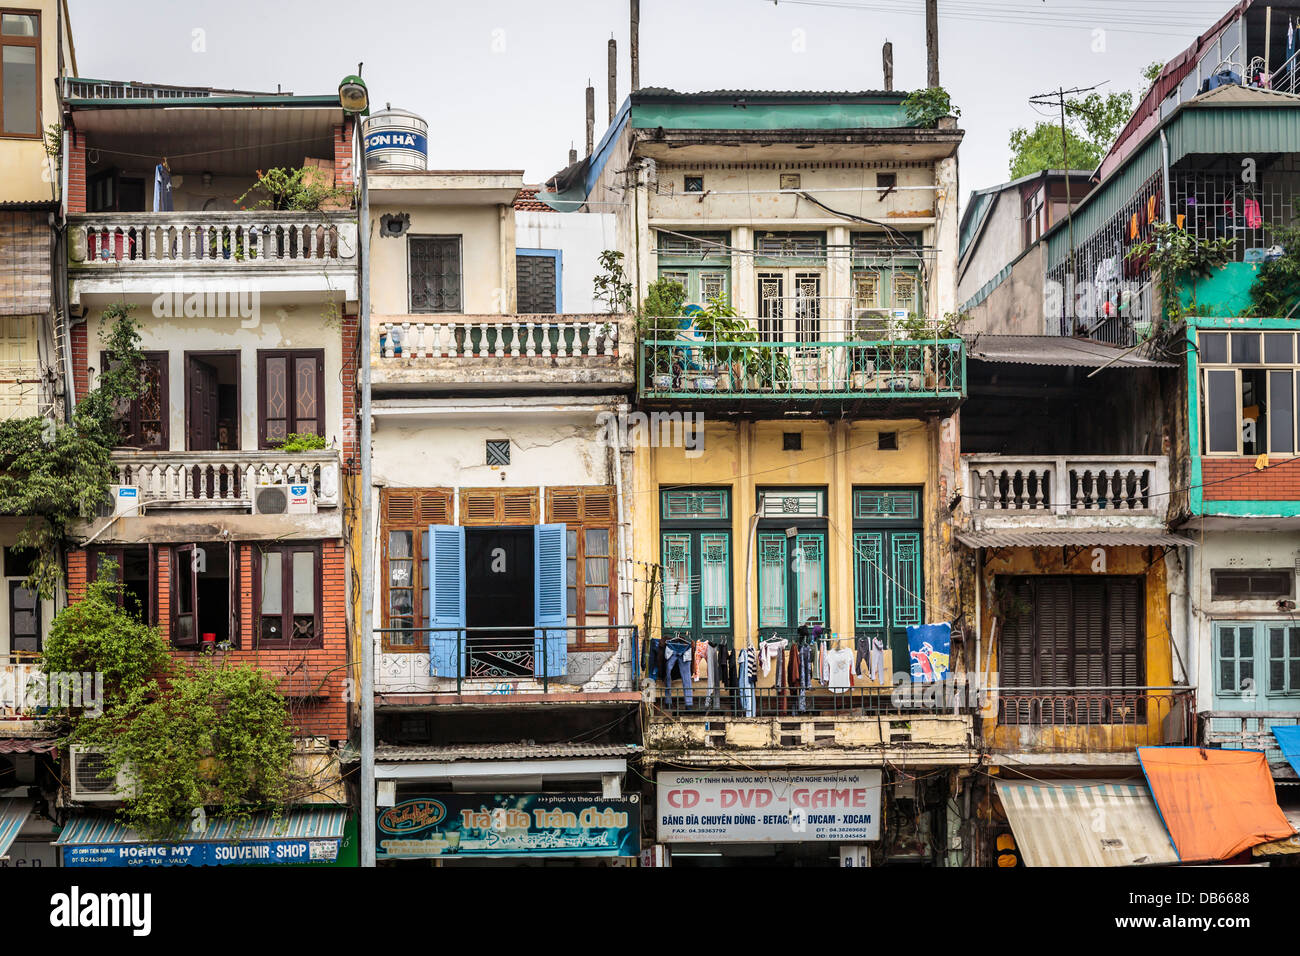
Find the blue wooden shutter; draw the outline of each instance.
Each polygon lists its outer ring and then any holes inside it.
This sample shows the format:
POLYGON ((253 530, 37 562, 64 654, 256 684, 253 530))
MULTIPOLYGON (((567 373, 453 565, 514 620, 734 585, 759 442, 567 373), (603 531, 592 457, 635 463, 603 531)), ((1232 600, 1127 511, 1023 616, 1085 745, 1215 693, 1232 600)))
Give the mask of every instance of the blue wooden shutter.
POLYGON ((461 630, 466 626, 465 575, 465 530, 463 526, 429 525, 429 536, 424 559, 425 580, 428 586, 428 596, 425 601, 425 624, 429 629, 430 675, 442 677, 456 677, 465 675, 465 636, 461 630), (434 630, 443 627, 450 630, 434 630))
POLYGON ((544 664, 546 677, 563 677, 567 671, 566 546, 566 525, 562 524, 535 525, 535 616, 537 629, 534 641, 534 673, 542 677, 544 664))

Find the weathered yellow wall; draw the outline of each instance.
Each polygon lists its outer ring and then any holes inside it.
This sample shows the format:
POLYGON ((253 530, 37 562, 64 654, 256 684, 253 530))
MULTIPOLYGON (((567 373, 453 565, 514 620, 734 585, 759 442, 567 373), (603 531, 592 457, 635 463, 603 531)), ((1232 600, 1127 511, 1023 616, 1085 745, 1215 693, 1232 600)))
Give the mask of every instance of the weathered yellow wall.
MULTIPOLYGON (((996 704, 984 711, 984 741, 994 750, 1111 751, 1161 742, 1161 723, 1172 705, 1167 695, 1148 704, 1146 722, 1132 725, 1024 727, 998 725, 996 704)), ((1159 548, 1127 547, 1104 547, 1106 575, 1145 575, 1145 684, 1149 687, 1169 687, 1173 684, 1172 655, 1165 561, 1159 548)), ((986 552, 982 569, 983 601, 980 637, 983 666, 996 684, 999 665, 996 642, 992 640, 994 619, 991 596, 997 575, 1093 575, 1094 548, 1070 549, 1071 560, 1067 561, 1062 548, 1007 548, 986 552)))
MULTIPOLYGON (((0 201, 46 201, 58 198, 54 161, 47 157, 42 139, 4 137, 0 133, 0 201)), ((22 13, 39 12, 41 38, 38 67, 41 75, 40 125, 42 130, 61 121, 58 108, 57 80, 58 46, 57 12, 58 0, 35 0, 9 8, 22 13)), ((65 19, 64 47, 65 69, 68 75, 75 75, 75 68, 65 19)))
MULTIPOLYGON (((634 559, 640 563, 635 594, 636 623, 646 620, 648 567, 659 563, 660 486, 726 486, 732 490, 733 620, 738 647, 744 645, 747 607, 746 569, 755 559, 746 553, 750 520, 756 509, 758 487, 825 486, 829 519, 828 546, 828 609, 830 629, 843 640, 853 639, 852 489, 856 486, 923 486, 927 620, 945 620, 948 612, 941 602, 936 449, 939 425, 916 420, 867 420, 829 423, 795 421, 721 422, 706 420, 704 454, 690 459, 683 448, 637 447, 634 458, 638 490, 634 506, 634 559), (875 448, 880 431, 897 432, 898 450, 879 451, 875 448), (802 451, 782 451, 783 432, 802 431, 802 451)), ((650 614, 650 638, 660 637, 661 605, 657 597, 650 614)), ((750 634, 757 640, 756 618, 750 614, 750 634)), ((751 574, 751 584, 756 600, 757 576, 751 574)))

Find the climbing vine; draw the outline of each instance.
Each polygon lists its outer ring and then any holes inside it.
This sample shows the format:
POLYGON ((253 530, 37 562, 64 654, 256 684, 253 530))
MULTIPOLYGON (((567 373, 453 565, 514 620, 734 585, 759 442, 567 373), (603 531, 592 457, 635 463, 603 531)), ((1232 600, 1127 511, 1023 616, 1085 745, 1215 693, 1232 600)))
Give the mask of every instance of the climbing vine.
MULTIPOLYGON (((1130 260, 1146 258, 1151 273, 1159 276, 1164 321, 1177 322, 1187 312, 1196 310, 1196 285, 1198 280, 1209 277, 1231 259, 1236 240, 1232 238, 1199 239, 1173 223, 1156 222, 1149 237, 1134 244, 1125 255, 1130 260), (1181 306, 1180 294, 1186 282, 1190 295, 1190 301, 1187 311, 1181 306)), ((1161 316, 1156 316, 1155 331, 1159 331, 1161 316)))
POLYGON ((109 359, 96 384, 77 405, 69 424, 37 416, 0 421, 0 512, 29 519, 17 537, 17 545, 36 549, 36 558, 27 584, 49 600, 63 577, 59 552, 71 522, 93 516, 105 499, 113 479, 110 455, 119 438, 118 414, 123 406, 139 396, 144 390, 139 332, 128 305, 115 304, 104 310, 100 335, 109 359))
POLYGON ((195 665, 176 659, 157 676, 127 689, 97 717, 77 718, 68 740, 98 747, 106 756, 102 776, 110 780, 120 773, 130 781, 130 792, 120 813, 124 823, 156 839, 173 836, 198 812, 212 806, 220 817, 246 817, 260 810, 280 810, 289 798, 292 745, 287 704, 270 677, 249 663, 234 664, 206 656, 195 665))
POLYGON ((1300 217, 1300 200, 1293 203, 1293 218, 1290 225, 1272 227, 1274 244, 1280 247, 1281 255, 1260 265, 1254 282, 1250 290, 1252 309, 1255 315, 1263 317, 1290 317, 1295 313, 1300 300, 1300 217))

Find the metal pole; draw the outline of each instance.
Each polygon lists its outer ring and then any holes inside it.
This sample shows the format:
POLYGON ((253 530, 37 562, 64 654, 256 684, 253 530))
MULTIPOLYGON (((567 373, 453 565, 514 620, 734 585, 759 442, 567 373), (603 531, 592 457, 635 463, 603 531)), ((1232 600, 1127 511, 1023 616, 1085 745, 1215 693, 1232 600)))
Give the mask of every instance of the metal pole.
MULTIPOLYGON (((362 867, 376 867, 376 805, 374 718, 374 648, 373 619, 374 581, 374 533, 372 525, 371 384, 369 353, 370 336, 369 207, 367 165, 363 148, 360 153, 361 210, 359 215, 361 284, 360 290, 358 332, 360 347, 361 420, 359 442, 361 461, 360 509, 362 526, 361 551, 361 618, 360 622, 361 666, 361 818, 359 822, 362 867)), ((359 132, 358 116, 354 121, 354 140, 359 132)))
MULTIPOLYGON (((1074 294, 1075 256, 1075 247, 1073 229, 1071 183, 1071 169, 1068 158, 1067 134, 1065 110, 1065 93, 1062 87, 1058 92, 1059 97, 1063 156, 1063 169, 1065 176, 1067 207, 1067 227, 1069 251, 1069 257, 1066 275, 1067 279, 1065 295, 1073 299, 1074 294)), ((1061 334, 1073 334, 1075 329, 1071 328, 1061 334)))

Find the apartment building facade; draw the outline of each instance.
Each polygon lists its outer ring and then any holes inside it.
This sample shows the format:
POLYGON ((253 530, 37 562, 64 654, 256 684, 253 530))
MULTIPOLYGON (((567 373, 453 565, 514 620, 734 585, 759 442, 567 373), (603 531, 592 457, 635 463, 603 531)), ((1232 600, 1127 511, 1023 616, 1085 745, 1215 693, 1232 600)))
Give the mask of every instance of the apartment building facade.
POLYGON ((913 659, 956 669, 957 640, 912 655, 907 626, 951 621, 950 554, 942 514, 956 478, 955 410, 965 391, 963 346, 933 322, 954 307, 957 129, 950 119, 922 130, 905 119, 899 94, 682 93, 647 88, 633 92, 590 157, 562 173, 539 198, 615 211, 628 279, 644 317, 638 345, 635 460, 635 618, 647 622, 643 652, 648 704, 643 799, 656 809, 645 835, 649 864, 839 864, 842 854, 857 862, 952 863, 959 855, 961 821, 943 809, 977 759, 969 710, 897 700, 910 694, 913 659), (657 294, 676 283, 680 307, 658 313, 657 294), (908 693, 894 695, 900 671, 908 693))
POLYGON ((561 216, 528 200, 520 171, 370 170, 371 246, 374 505, 377 528, 374 635, 378 862, 383 866, 628 864, 640 850, 639 795, 624 792, 630 763, 641 750, 636 622, 631 610, 631 463, 612 423, 627 412, 634 383, 634 328, 625 313, 591 311, 595 260, 612 223, 596 217, 561 216))

